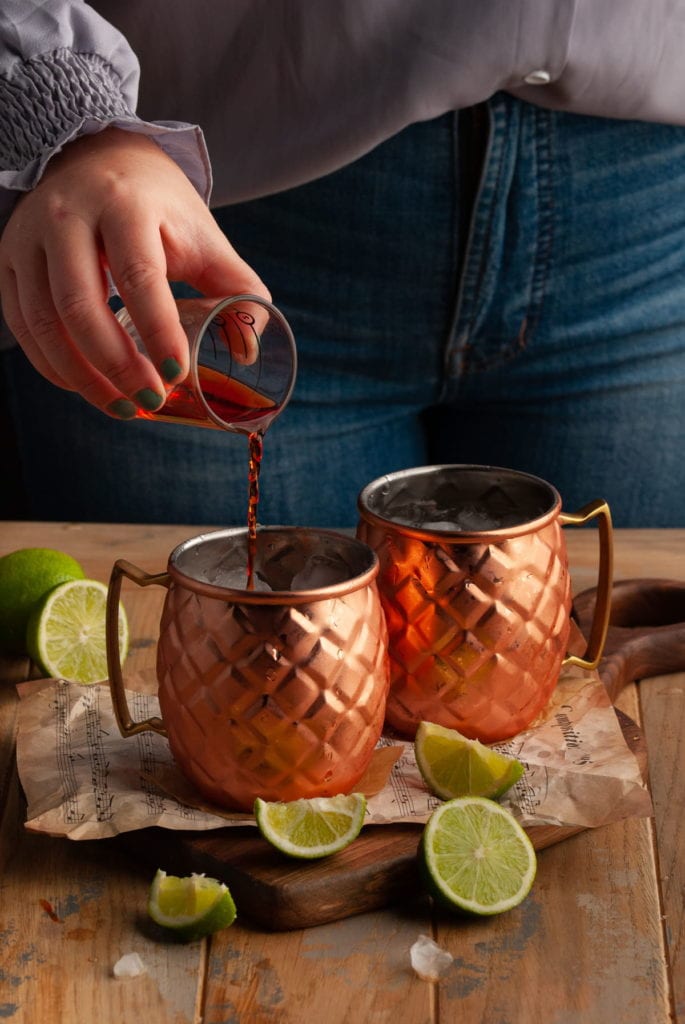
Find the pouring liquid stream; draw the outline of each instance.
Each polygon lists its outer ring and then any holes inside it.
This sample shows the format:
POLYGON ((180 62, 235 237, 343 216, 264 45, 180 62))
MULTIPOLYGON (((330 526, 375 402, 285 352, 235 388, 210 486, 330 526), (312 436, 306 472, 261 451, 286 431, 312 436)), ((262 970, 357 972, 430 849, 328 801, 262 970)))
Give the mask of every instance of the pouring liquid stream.
POLYGON ((263 452, 263 434, 260 430, 248 434, 248 449, 249 453, 248 472, 248 499, 247 522, 247 573, 246 590, 254 590, 254 568, 256 553, 257 529, 257 515, 259 499, 259 478, 263 452))

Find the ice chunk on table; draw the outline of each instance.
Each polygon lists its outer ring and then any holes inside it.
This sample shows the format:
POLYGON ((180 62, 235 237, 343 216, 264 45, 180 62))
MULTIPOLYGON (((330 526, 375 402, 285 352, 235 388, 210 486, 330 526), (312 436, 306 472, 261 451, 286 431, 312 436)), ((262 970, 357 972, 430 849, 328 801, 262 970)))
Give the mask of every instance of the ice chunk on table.
POLYGON ((416 972, 423 980, 436 981, 448 970, 453 961, 452 955, 437 944, 431 937, 421 934, 411 947, 410 952, 411 965, 416 972))
POLYGON ((125 954, 114 964, 113 971, 113 976, 118 979, 136 977, 146 973, 147 969, 139 954, 135 952, 125 954))

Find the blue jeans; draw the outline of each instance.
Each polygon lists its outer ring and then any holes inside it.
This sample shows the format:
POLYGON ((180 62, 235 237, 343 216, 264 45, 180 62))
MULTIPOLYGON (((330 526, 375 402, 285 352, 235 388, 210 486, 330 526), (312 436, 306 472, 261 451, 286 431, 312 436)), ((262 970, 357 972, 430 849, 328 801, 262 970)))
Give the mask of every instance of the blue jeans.
MULTIPOLYGON (((238 250, 260 273, 294 328, 301 366, 292 401, 266 434, 259 522, 353 526, 356 496, 363 485, 381 474, 413 465, 443 462, 486 463, 531 471, 557 486, 568 512, 599 496, 609 500, 617 526, 685 526, 685 129, 667 126, 597 119, 545 111, 498 93, 483 109, 482 161, 463 113, 414 125, 347 168, 309 185, 214 213, 238 250)), ((78 399, 43 382, 17 350, 5 356, 26 488, 28 518, 233 524, 245 521, 247 448, 244 437, 211 430, 109 420, 78 399)))

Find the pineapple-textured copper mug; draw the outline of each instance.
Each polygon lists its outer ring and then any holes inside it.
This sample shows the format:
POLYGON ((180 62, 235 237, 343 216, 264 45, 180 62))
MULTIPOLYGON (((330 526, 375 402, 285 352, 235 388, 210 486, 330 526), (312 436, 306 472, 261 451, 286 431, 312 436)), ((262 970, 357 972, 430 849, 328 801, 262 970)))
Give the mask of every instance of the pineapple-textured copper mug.
POLYGON ((210 801, 231 809, 251 811, 255 799, 284 800, 351 792, 368 765, 382 730, 389 679, 386 626, 377 588, 378 558, 372 550, 354 538, 323 530, 267 527, 258 530, 253 589, 246 590, 247 531, 243 528, 224 529, 187 540, 171 552, 166 572, 152 575, 121 559, 114 564, 109 586, 107 643, 110 683, 119 729, 125 737, 149 729, 167 736, 178 767, 210 801), (120 662, 116 613, 123 576, 142 586, 158 583, 167 588, 157 644, 157 673, 161 717, 134 723, 129 713, 120 662))
POLYGON ((432 721, 487 743, 508 739, 528 726, 549 701, 563 664, 572 663, 592 670, 599 663, 608 627, 612 578, 612 529, 609 505, 598 499, 574 514, 562 512, 558 490, 542 479, 514 470, 474 465, 438 465, 397 472, 371 482, 360 492, 358 537, 374 549, 380 558, 379 588, 388 625, 391 681, 387 707, 387 723, 410 737, 421 720, 432 721), (571 587, 563 524, 582 524, 597 517, 599 528, 598 600, 585 657, 566 655, 570 629, 571 587))

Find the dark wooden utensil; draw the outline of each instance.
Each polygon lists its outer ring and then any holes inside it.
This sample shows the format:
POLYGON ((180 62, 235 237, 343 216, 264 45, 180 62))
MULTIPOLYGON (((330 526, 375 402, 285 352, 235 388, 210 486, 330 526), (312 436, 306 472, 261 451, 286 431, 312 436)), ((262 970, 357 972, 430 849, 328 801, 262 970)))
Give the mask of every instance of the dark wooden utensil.
MULTIPOLYGON (((254 827, 228 828, 206 833, 148 829, 118 837, 126 847, 154 867, 162 867, 170 873, 185 874, 195 871, 223 879, 230 887, 241 914, 268 930, 288 930, 318 925, 385 906, 395 900, 419 892, 416 852, 422 830, 413 825, 367 826, 356 841, 340 853, 321 861, 299 862, 286 859, 263 840, 254 827)), ((685 670, 685 584, 666 580, 627 580, 614 584, 611 624, 599 673, 613 701, 625 684, 646 676, 685 670)), ((551 845, 583 830, 577 827, 539 826, 528 830, 536 850, 551 845)), ((640 730, 628 716, 616 711, 626 740, 646 774, 646 751, 640 730)), ((582 592, 574 601, 574 615, 583 633, 589 633, 595 597, 595 589, 582 592)))
MULTIPOLYGON (((644 678, 685 670, 685 583, 670 580, 650 579, 620 580, 613 585, 610 623, 599 674, 613 702, 627 683, 644 678)), ((574 617, 583 632, 588 633, 592 619, 596 593, 594 588, 578 594, 574 601, 574 617)))

